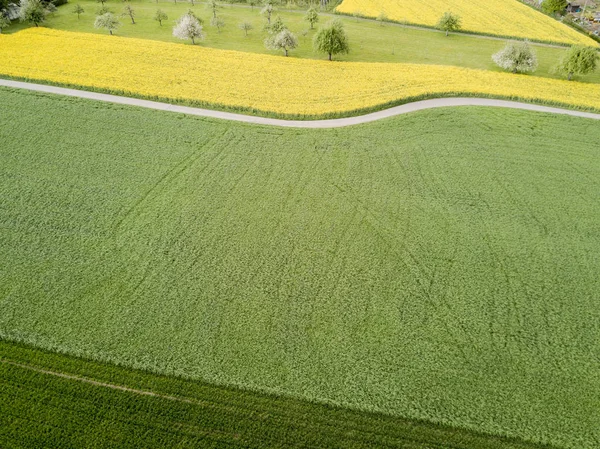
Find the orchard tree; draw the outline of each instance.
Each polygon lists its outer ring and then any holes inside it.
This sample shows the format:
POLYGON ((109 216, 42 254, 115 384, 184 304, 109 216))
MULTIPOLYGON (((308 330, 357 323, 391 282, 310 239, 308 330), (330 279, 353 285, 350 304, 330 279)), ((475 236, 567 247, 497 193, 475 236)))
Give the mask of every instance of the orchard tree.
POLYGON ((1 34, 3 29, 8 27, 11 23, 11 22, 8 18, 1 14, 0 15, 0 34, 1 34))
POLYGON ((331 62, 333 55, 338 54, 345 54, 349 53, 349 49, 348 38, 341 21, 334 19, 318 30, 313 39, 313 44, 316 51, 328 54, 328 58, 331 62))
POLYGON ((72 13, 77 14, 79 20, 81 14, 82 14, 85 12, 83 8, 80 4, 77 4, 73 7, 72 12, 72 13))
POLYGON ((109 31, 110 35, 113 35, 113 31, 117 29, 120 25, 119 21, 111 12, 107 12, 103 14, 98 16, 97 15, 94 25, 95 28, 100 29, 105 29, 109 31))
POLYGON ((131 20, 132 24, 135 24, 135 19, 134 21, 135 13, 135 12, 129 3, 124 8, 122 15, 124 17, 129 17, 131 20))
POLYGON ((99 8, 96 14, 98 16, 108 13, 112 13, 112 11, 106 6, 101 6, 100 10, 99 8))
POLYGON ((160 26, 162 26, 162 21, 164 21, 168 20, 168 17, 166 13, 160 9, 158 9, 155 14, 154 16, 154 20, 158 21, 160 26))
POLYGON ((310 28, 313 29, 315 24, 319 22, 319 16, 317 11, 314 7, 310 7, 307 12, 304 19, 310 23, 310 28))
POLYGON ((560 13, 564 12, 568 5, 568 0, 544 0, 541 5, 543 11, 549 14, 553 14, 560 13))
POLYGON ((270 24, 265 25, 265 30, 270 34, 277 34, 287 28, 280 16, 277 16, 275 20, 270 24))
POLYGON ((461 29, 461 20, 460 16, 456 15, 451 12, 445 12, 440 19, 437 24, 437 28, 445 32, 447 37, 450 31, 451 32, 457 31, 461 29))
POLYGON ((586 74, 592 72, 596 69, 598 62, 598 53, 596 48, 577 45, 570 48, 561 60, 556 69, 559 73, 566 74, 569 80, 572 80, 573 75, 580 74, 586 74))
POLYGON ((287 29, 284 29, 277 34, 266 39, 265 44, 266 48, 273 50, 283 50, 286 57, 288 56, 288 52, 289 50, 297 48, 298 44, 297 37, 291 32, 287 29))
POLYGON ((211 20, 211 26, 216 27, 218 31, 218 33, 220 33, 222 28, 226 25, 225 24, 224 20, 218 17, 213 17, 211 20))
POLYGON ((523 42, 509 42, 503 49, 492 56, 492 60, 500 67, 513 73, 533 72, 537 69, 538 63, 537 56, 535 52, 531 47, 527 41, 523 42))
POLYGON ((268 25, 269 27, 271 24, 271 18, 274 11, 273 2, 272 4, 271 0, 266 0, 265 5, 262 9, 260 13, 267 19, 268 25))
POLYGON ((19 11, 20 21, 33 23, 37 27, 46 19, 47 12, 40 0, 22 0, 19 11))
POLYGON ((245 32, 245 36, 248 36, 248 32, 252 30, 253 29, 253 25, 249 22, 243 22, 238 25, 238 27, 245 32))
POLYGON ((104 5, 106 1, 107 0, 97 0, 95 1, 102 4, 102 6, 104 6, 104 5))
POLYGON ((209 6, 211 8, 213 16, 213 20, 217 18, 217 12, 220 7, 216 0, 211 0, 209 6))
POLYGON ((190 39, 194 45, 196 39, 204 39, 203 27, 200 24, 198 20, 195 16, 189 14, 185 14, 178 20, 173 30, 173 36, 183 40, 190 39))
POLYGON ((258 1, 256 0, 249 0, 249 2, 248 3, 250 4, 252 11, 254 8, 258 3, 258 1))
POLYGON ((384 26, 386 21, 388 21, 388 18, 385 12, 383 11, 381 11, 375 20, 379 22, 380 26, 384 26))

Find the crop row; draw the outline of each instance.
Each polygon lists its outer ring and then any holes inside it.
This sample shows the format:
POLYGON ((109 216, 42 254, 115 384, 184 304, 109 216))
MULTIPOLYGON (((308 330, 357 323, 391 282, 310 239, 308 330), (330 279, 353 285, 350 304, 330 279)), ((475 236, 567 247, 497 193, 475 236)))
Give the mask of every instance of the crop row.
POLYGON ((367 63, 332 63, 327 61, 305 60, 196 47, 162 42, 68 32, 39 28, 0 36, 0 74, 8 76, 121 93, 149 98, 173 100, 207 106, 263 112, 288 116, 324 116, 363 111, 425 97, 457 95, 472 95, 511 98, 596 109, 600 103, 600 85, 571 82, 536 77, 445 66, 405 64, 367 63))

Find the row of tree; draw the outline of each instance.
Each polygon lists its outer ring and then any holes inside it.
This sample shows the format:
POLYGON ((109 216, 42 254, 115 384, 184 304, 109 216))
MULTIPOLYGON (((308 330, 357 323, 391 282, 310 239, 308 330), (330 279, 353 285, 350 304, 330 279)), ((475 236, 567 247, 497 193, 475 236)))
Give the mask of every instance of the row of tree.
MULTIPOLYGON (((504 49, 492 56, 492 60, 500 67, 511 72, 516 73, 534 72, 538 66, 537 55, 526 40, 525 42, 509 42, 504 49)), ((570 81, 575 74, 586 74, 592 72, 596 69, 599 57, 596 48, 576 45, 567 51, 553 71, 567 76, 570 81)))

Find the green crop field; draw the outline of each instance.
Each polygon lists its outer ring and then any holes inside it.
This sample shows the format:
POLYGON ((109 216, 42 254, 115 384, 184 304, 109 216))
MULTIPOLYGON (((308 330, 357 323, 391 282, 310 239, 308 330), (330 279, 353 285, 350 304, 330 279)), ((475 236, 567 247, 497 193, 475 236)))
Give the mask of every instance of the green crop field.
POLYGON ((337 408, 298 400, 224 388, 195 381, 172 378, 67 357, 0 341, 0 447, 45 448, 49 447, 124 448, 173 448, 228 447, 263 448, 269 447, 386 448, 418 449, 451 447, 455 449, 550 449, 516 440, 480 434, 421 422, 337 408))
MULTIPOLYGON (((337 16, 343 22, 348 33, 351 50, 348 55, 338 55, 338 59, 345 61, 399 62, 449 65, 495 71, 501 71, 492 60, 491 56, 505 46, 505 40, 462 34, 445 37, 443 33, 434 30, 405 27, 390 23, 382 26, 374 21, 337 16)), ((172 42, 183 42, 172 36, 173 23, 190 8, 204 21, 205 40, 200 44, 209 47, 259 53, 282 54, 265 48, 264 41, 268 34, 263 28, 266 21, 260 14, 260 7, 251 8, 245 5, 221 5, 217 12, 225 23, 225 28, 220 32, 210 25, 211 11, 205 3, 176 2, 136 0, 128 2, 136 12, 136 24, 132 24, 127 17, 120 17, 122 25, 116 32, 119 36, 142 38, 172 42), (166 12, 169 18, 162 27, 152 18, 158 8, 166 12), (250 22, 254 28, 247 37, 237 26, 244 21, 250 22)), ((100 4, 93 0, 72 1, 59 7, 57 12, 49 16, 45 26, 62 30, 107 34, 104 30, 95 29, 93 25, 100 4), (79 19, 71 11, 76 2, 86 10, 79 19)), ((332 14, 321 14, 320 21, 312 32, 304 18, 304 13, 281 8, 275 14, 280 15, 287 26, 299 36, 299 47, 290 52, 290 57, 324 59, 324 55, 313 51, 312 38, 316 29, 332 18, 332 14), (302 36, 304 29, 308 34, 302 36)), ((534 76, 561 78, 553 69, 565 52, 565 48, 556 48, 534 44, 540 64, 534 76)), ((578 81, 600 83, 600 70, 577 77, 578 81)), ((118 15, 122 12, 124 4, 121 0, 108 0, 105 6, 118 15)), ((16 32, 31 25, 25 23, 15 23, 2 31, 6 33, 16 32)))
MULTIPOLYGON (((0 88, 0 338, 48 350, 194 380, 411 419, 568 448, 587 449, 600 446, 600 276, 600 126, 593 120, 511 110, 466 107, 425 111, 356 127, 331 130, 301 130, 247 125, 0 88)), ((1 368, 0 393, 18 405, 2 401, 3 414, 22 416, 26 400, 46 400, 39 414, 46 420, 77 387, 53 376, 4 363, 1 368)), ((86 413, 86 403, 123 401, 123 409, 101 408, 98 416, 140 408, 140 415, 159 406, 150 399, 112 398, 114 391, 93 390, 73 413, 86 413)), ((155 425, 170 426, 168 418, 158 417, 155 425)), ((40 424, 39 433, 57 423, 40 424)))

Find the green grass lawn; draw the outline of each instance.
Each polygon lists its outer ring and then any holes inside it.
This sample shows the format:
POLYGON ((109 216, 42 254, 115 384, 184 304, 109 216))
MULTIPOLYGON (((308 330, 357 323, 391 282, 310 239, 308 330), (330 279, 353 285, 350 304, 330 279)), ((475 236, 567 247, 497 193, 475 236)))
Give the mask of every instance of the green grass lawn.
MULTIPOLYGON (((464 34, 448 36, 434 30, 409 28, 393 24, 382 25, 370 20, 359 20, 340 16, 348 31, 351 47, 351 54, 339 56, 340 60, 378 62, 404 62, 461 66, 496 71, 501 71, 492 61, 491 55, 503 48, 505 42, 495 39, 476 37, 464 34)), ((265 19, 259 14, 260 8, 237 5, 225 5, 219 11, 227 26, 219 33, 216 28, 210 26, 211 11, 206 4, 197 3, 193 8, 189 2, 168 2, 132 1, 131 4, 136 13, 136 25, 132 24, 128 17, 121 18, 122 26, 116 33, 123 36, 182 42, 172 36, 173 23, 191 7, 203 21, 207 37, 202 45, 218 48, 260 53, 278 54, 265 48, 264 43, 267 34, 263 29, 265 19), (166 12, 169 18, 162 27, 152 19, 158 7, 166 12), (237 25, 247 20, 255 26, 247 38, 237 25)), ((101 7, 96 1, 79 1, 85 11, 79 20, 72 12, 74 1, 59 8, 58 12, 48 19, 46 26, 71 31, 107 33, 93 28, 96 11, 101 7)), ((310 27, 303 17, 303 13, 282 10, 278 13, 292 31, 299 34, 299 48, 289 53, 291 57, 312 58, 325 58, 313 51, 312 43, 313 30, 303 37, 300 33, 310 27)), ((536 45, 540 64, 535 76, 560 78, 550 70, 557 64, 565 50, 536 45)), ((117 14, 122 13, 124 2, 112 0, 105 4, 117 14)), ((600 82, 600 70, 588 75, 577 77, 579 81, 600 82)), ((4 31, 15 32, 29 25, 16 23, 4 31)), ((324 16, 320 18, 322 24, 332 17, 324 16)))
POLYGON ((600 444, 599 290, 600 153, 598 121, 492 108, 454 108, 425 111, 352 128, 333 130, 298 130, 246 125, 1 88, 0 97, 0 338, 26 342, 43 348, 163 373, 416 419, 573 448, 589 449, 600 444))
POLYGON ((0 340, 0 445, 4 448, 41 448, 56 447, 83 448, 190 448, 213 447, 276 448, 307 447, 340 448, 392 448, 413 449, 438 448, 471 449, 550 449, 517 440, 480 434, 417 421, 326 406, 299 400, 219 387, 194 381, 167 377, 45 352, 0 340))

